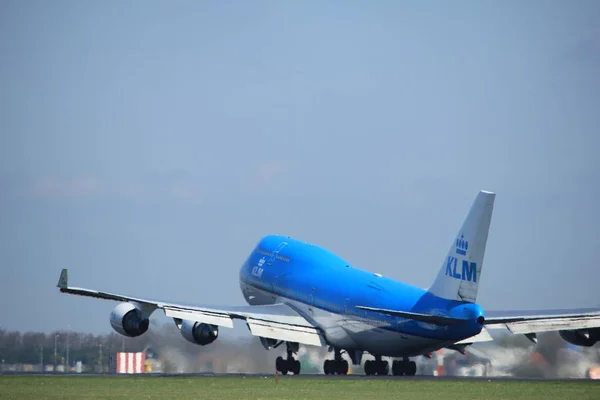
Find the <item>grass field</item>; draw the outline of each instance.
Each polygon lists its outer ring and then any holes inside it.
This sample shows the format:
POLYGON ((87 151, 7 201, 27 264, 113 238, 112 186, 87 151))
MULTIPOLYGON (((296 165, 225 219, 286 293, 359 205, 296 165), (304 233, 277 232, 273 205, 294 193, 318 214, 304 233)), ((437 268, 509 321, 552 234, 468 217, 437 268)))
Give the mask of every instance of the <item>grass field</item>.
POLYGON ((0 378, 0 400, 11 399, 159 399, 163 400, 206 399, 344 399, 388 399, 392 398, 416 400, 489 399, 593 399, 600 400, 600 382, 543 382, 459 381, 363 380, 316 379, 290 378, 280 379, 276 386, 274 378, 209 377, 90 377, 6 376, 0 378))

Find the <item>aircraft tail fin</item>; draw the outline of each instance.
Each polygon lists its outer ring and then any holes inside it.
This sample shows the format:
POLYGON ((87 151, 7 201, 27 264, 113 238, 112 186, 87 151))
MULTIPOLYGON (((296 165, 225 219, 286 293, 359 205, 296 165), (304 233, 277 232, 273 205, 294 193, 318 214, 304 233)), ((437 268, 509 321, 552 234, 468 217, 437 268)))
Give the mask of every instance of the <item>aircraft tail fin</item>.
POLYGON ((452 244, 437 276, 433 284, 429 289, 429 292, 439 297, 452 300, 475 302, 477 294, 491 219, 495 198, 495 193, 480 190, 461 228, 452 244))

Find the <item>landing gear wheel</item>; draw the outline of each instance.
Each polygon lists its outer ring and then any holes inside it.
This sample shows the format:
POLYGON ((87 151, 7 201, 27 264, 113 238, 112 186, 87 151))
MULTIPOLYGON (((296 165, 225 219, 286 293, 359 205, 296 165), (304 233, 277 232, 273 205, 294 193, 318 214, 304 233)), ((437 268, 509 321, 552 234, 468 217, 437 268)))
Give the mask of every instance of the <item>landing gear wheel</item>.
POLYGON ((364 364, 364 370, 366 375, 368 376, 373 375, 374 371, 373 370, 373 361, 371 360, 366 360, 364 364))
POLYGON ((336 374, 341 375, 347 375, 349 370, 349 364, 346 360, 341 357, 341 349, 335 349, 335 354, 333 360, 325 360, 323 366, 324 373, 327 375, 332 375, 336 374))
POLYGON ((301 369, 301 365, 300 361, 294 359, 293 354, 292 347, 288 344, 287 354, 287 358, 285 359, 279 355, 276 359, 276 370, 283 375, 285 375, 289 373, 293 373, 294 375, 298 375, 301 369))
POLYGON ((288 371, 288 362, 280 356, 276 358, 276 370, 282 374, 282 375, 286 375, 288 371))
POLYGON ((416 373, 417 367, 415 361, 411 361, 408 363, 407 374, 409 376, 414 376, 416 373))
POLYGON ((341 375, 347 375, 349 370, 349 365, 347 361, 342 359, 343 360, 325 360, 323 366, 324 373, 327 375, 332 375, 336 374, 341 375))
POLYGON ((381 375, 388 375, 389 373, 389 365, 388 361, 380 361, 378 367, 378 374, 381 375))
POLYGON ((389 365, 388 361, 381 360, 381 357, 377 357, 376 360, 369 360, 365 361, 364 366, 364 370, 366 375, 389 375, 389 365))
POLYGON ((398 376, 404 376, 402 375, 410 376, 414 376, 416 373, 417 367, 415 362, 408 359, 398 360, 393 361, 392 367, 392 371, 393 375, 398 376))
POLYGON ((348 362, 345 360, 341 360, 337 362, 336 363, 336 372, 340 375, 346 375, 348 374, 349 366, 348 362))
POLYGON ((301 369, 301 365, 300 361, 296 360, 295 359, 292 363, 293 367, 292 371, 294 374, 295 375, 299 375, 301 369))
POLYGON ((401 362, 394 360, 392 363, 392 374, 395 376, 399 376, 403 375, 403 371, 402 369, 401 362))

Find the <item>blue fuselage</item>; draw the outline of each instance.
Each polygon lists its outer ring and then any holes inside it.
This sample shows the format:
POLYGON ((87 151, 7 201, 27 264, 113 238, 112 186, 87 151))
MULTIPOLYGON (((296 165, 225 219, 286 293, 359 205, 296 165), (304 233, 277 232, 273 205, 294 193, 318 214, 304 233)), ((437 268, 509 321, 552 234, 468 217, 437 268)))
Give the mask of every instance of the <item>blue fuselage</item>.
POLYGON ((333 253, 315 245, 278 235, 270 235, 261 239, 240 270, 240 286, 247 302, 252 305, 287 303, 292 305, 323 331, 328 342, 335 347, 364 350, 374 354, 398 357, 424 354, 478 334, 482 329, 476 318, 483 316, 483 310, 476 304, 446 300, 430 294, 427 290, 357 268, 333 253), (464 323, 452 325, 436 325, 370 311, 359 310, 355 306, 361 306, 447 316, 464 319, 464 323))

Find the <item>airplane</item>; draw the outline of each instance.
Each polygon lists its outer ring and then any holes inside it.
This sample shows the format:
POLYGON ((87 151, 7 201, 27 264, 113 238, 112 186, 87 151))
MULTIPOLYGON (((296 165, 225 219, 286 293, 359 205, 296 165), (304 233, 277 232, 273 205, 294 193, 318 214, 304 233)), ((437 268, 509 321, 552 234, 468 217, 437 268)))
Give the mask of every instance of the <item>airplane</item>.
POLYGON ((301 364, 294 357, 301 345, 327 347, 333 358, 325 360, 322 371, 326 374, 348 374, 349 364, 342 354, 347 354, 353 365, 360 365, 364 354, 369 353, 375 358, 364 361, 364 374, 369 375, 389 375, 390 364, 384 357, 392 360, 392 375, 415 375, 417 370, 413 357, 428 356, 440 349, 452 349, 465 354, 466 347, 474 343, 494 340, 487 329, 499 328, 507 329, 514 334, 523 334, 535 344, 539 332, 558 331, 564 340, 577 346, 591 346, 600 340, 600 308, 526 311, 485 311, 476 301, 496 193, 480 190, 442 262, 441 268, 431 286, 425 289, 359 268, 325 248, 283 235, 270 234, 262 237, 242 265, 239 274, 239 284, 247 305, 235 306, 186 305, 146 299, 69 286, 67 269, 62 269, 57 286, 62 293, 86 296, 119 302, 110 315, 111 326, 116 332, 129 337, 138 337, 148 330, 150 316, 159 308, 175 322, 185 340, 203 346, 217 340, 220 327, 233 328, 233 320, 243 320, 252 335, 258 337, 266 350, 273 350, 285 343, 286 357, 277 356, 275 368, 281 374, 300 374, 301 364))

